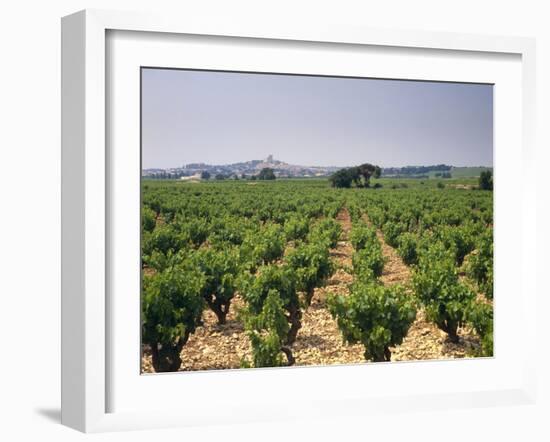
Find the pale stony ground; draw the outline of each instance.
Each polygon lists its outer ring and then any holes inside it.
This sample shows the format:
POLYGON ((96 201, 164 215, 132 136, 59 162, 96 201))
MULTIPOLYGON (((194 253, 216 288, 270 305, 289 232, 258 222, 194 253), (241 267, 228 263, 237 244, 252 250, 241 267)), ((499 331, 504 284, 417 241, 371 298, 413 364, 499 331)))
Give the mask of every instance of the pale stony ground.
POLYGON ((295 344, 297 365, 318 365, 364 363, 364 348, 361 344, 350 345, 344 343, 336 322, 330 314, 326 306, 327 295, 331 293, 344 295, 348 295, 348 286, 354 279, 348 271, 351 266, 351 257, 353 253, 353 248, 349 240, 349 233, 351 229, 351 219, 346 209, 338 214, 337 219, 342 227, 342 235, 336 247, 331 250, 331 255, 339 268, 323 288, 316 289, 312 304, 304 314, 300 331, 295 344))
MULTIPOLYGON (((353 250, 349 238, 351 223, 348 211, 344 209, 338 215, 337 219, 342 226, 343 232, 341 239, 335 248, 331 250, 331 255, 339 268, 324 287, 316 289, 311 306, 303 313, 302 326, 292 347, 297 366, 364 363, 362 344, 349 345, 344 343, 336 323, 326 307, 327 294, 334 293, 348 295, 348 286, 354 279, 349 272, 353 250)), ((203 315, 204 324, 192 335, 182 352, 182 371, 240 368, 243 360, 251 361, 251 348, 242 324, 238 319, 238 310, 243 307, 243 300, 237 295, 233 302, 225 325, 218 325, 214 314, 206 309, 203 315)), ((392 349, 392 361, 402 361, 465 358, 471 353, 472 349, 479 347, 479 340, 471 329, 459 329, 460 343, 452 344, 446 338, 446 334, 425 319, 425 312, 421 309, 402 344, 392 349)), ((384 255, 387 259, 381 280, 384 284, 402 284, 406 285, 410 283, 410 270, 403 262, 394 249, 385 243, 382 234, 378 231, 378 236, 382 244, 384 255)), ((145 351, 142 360, 142 372, 153 372, 150 356, 145 351)))

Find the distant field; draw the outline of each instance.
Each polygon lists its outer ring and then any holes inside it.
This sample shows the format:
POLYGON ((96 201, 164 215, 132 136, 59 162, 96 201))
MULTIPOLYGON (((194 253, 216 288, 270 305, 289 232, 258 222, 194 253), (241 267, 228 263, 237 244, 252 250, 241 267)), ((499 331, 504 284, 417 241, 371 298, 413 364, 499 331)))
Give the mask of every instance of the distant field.
POLYGON ((484 171, 488 170, 492 170, 492 168, 482 167, 452 167, 451 173, 453 178, 472 177, 478 177, 484 171))
MULTIPOLYGON (((492 168, 484 167, 453 167, 450 172, 451 172, 452 178, 462 178, 479 177, 482 171, 488 170, 492 170, 492 168)), ((430 171, 428 174, 430 178, 434 178, 438 179, 441 177, 436 177, 435 175, 438 171, 430 171)))

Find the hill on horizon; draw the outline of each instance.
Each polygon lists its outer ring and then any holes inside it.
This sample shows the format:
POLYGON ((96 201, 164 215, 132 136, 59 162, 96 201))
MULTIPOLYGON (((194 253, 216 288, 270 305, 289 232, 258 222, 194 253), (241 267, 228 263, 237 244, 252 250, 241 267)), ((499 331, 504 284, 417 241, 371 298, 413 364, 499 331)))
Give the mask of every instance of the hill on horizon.
MULTIPOLYGON (((277 177, 320 177, 329 176, 345 166, 314 166, 294 165, 274 158, 272 154, 267 157, 263 159, 217 165, 202 163, 194 163, 186 164, 180 167, 168 168, 147 168, 142 170, 142 177, 173 177, 177 178, 181 177, 199 175, 205 171, 212 175, 237 176, 255 175, 265 168, 273 169, 277 177)), ((492 167, 482 166, 455 166, 443 164, 428 165, 393 167, 382 167, 382 177, 437 178, 443 173, 451 174, 451 178, 470 177, 475 177, 485 170, 492 170, 492 167)))

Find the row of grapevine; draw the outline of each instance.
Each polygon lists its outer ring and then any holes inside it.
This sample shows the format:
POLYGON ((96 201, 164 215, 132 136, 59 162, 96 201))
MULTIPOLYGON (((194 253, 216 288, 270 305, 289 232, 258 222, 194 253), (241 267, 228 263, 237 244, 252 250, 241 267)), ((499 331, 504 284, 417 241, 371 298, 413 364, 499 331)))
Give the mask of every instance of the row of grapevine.
POLYGON ((350 286, 348 295, 334 295, 328 298, 328 302, 331 313, 336 320, 344 338, 349 343, 361 343, 364 347, 364 359, 376 362, 392 360, 390 347, 401 344, 416 316, 417 307, 414 298, 407 294, 405 288, 399 285, 385 286, 378 278, 382 273, 385 260, 383 256, 381 245, 376 234, 376 229, 357 219, 351 232, 350 238, 355 251, 353 258, 353 267, 354 281, 350 286))
POLYGON ((245 325, 252 347, 253 361, 243 361, 243 366, 268 367, 294 364, 295 360, 292 354, 292 345, 295 341, 300 328, 303 312, 311 303, 315 288, 322 286, 335 270, 329 251, 335 244, 341 233, 339 224, 332 219, 324 219, 314 224, 304 241, 298 241, 285 257, 284 262, 279 265, 273 264, 261 267, 254 273, 243 274, 243 284, 240 291, 246 302, 246 308, 242 313, 245 325), (282 354, 286 355, 286 360, 283 359, 282 354))
POLYGON ((331 189, 321 181, 303 184, 287 181, 276 185, 263 183, 185 184, 165 182, 147 182, 143 184, 142 229, 142 343, 150 354, 155 371, 174 371, 182 367, 181 352, 192 334, 203 325, 204 311, 209 308, 223 326, 238 294, 244 305, 238 315, 251 346, 251 358, 242 360, 242 366, 258 367, 294 364, 293 345, 302 326, 303 314, 311 304, 316 288, 323 286, 336 269, 329 254, 341 236, 341 226, 334 218, 344 206, 349 211, 353 224, 349 239, 354 248, 352 259, 353 282, 347 296, 329 296, 328 305, 346 341, 364 344, 366 360, 390 361, 391 347, 401 344, 421 307, 426 311, 427 318, 447 333, 451 342, 458 339, 458 329, 467 323, 474 328, 481 340, 480 354, 492 355, 493 312, 492 307, 493 285, 492 204, 487 192, 412 188, 399 190, 331 189), (380 280, 385 262, 377 229, 413 270, 411 287, 384 286, 380 280), (473 291, 483 293, 487 299, 481 301, 473 291), (370 223, 363 221, 367 213, 370 223))
POLYGON ((447 334, 451 342, 458 342, 458 328, 470 324, 481 339, 481 355, 492 356, 493 313, 491 302, 493 295, 493 265, 492 208, 485 192, 459 192, 443 195, 435 190, 431 192, 415 193, 377 193, 365 194, 355 200, 356 212, 368 214, 369 219, 382 231, 386 243, 395 248, 405 263, 412 268, 412 287, 417 300, 426 312, 427 318, 447 334), (486 301, 477 299, 473 289, 477 289, 486 296, 486 301), (453 196, 452 204, 449 204, 449 195, 453 196))
POLYGON ((182 365, 180 353, 192 333, 202 325, 202 312, 208 307, 215 313, 219 324, 225 324, 234 296, 238 291, 245 302, 245 308, 240 313, 252 346, 253 361, 243 361, 243 365, 270 366, 283 364, 282 355, 286 355, 285 365, 294 363, 291 347, 301 326, 302 311, 310 304, 315 288, 323 284, 334 270, 329 252, 340 236, 340 225, 333 219, 343 203, 343 199, 333 194, 311 196, 303 192, 295 192, 294 197, 281 198, 278 194, 262 193, 262 198, 253 198, 241 189, 237 192, 226 191, 220 196, 207 187, 197 193, 190 188, 158 184, 145 195, 142 213, 142 255, 143 275, 142 318, 142 341, 150 350, 155 371, 175 371, 182 365))

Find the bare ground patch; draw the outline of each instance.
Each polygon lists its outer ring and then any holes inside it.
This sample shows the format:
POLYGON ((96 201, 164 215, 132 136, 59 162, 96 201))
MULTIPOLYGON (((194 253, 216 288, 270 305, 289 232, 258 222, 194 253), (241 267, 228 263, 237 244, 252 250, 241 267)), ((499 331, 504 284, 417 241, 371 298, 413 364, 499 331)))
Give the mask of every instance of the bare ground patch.
MULTIPOLYGON (((242 358, 250 358, 251 352, 249 341, 244 331, 243 325, 238 319, 238 312, 244 305, 242 298, 237 294, 234 298, 228 315, 226 324, 221 325, 217 324, 217 318, 211 310, 206 309, 203 314, 203 325, 197 328, 196 332, 190 336, 189 340, 182 350, 181 355, 183 363, 179 371, 189 371, 219 369, 232 369, 239 368, 242 358)), ((144 372, 154 372, 150 356, 147 352, 142 358, 142 367, 144 372)))
POLYGON ((326 305, 326 299, 329 294, 337 294, 346 296, 349 292, 348 285, 354 280, 348 269, 351 267, 353 248, 349 240, 349 235, 351 228, 351 219, 347 209, 341 209, 336 218, 342 228, 342 234, 335 248, 331 249, 330 254, 338 268, 324 287, 316 289, 311 306, 304 313, 301 328, 293 348, 296 356, 297 365, 320 365, 360 363, 365 362, 363 354, 364 350, 361 344, 350 345, 343 342, 341 334, 336 322, 332 317, 326 305))

